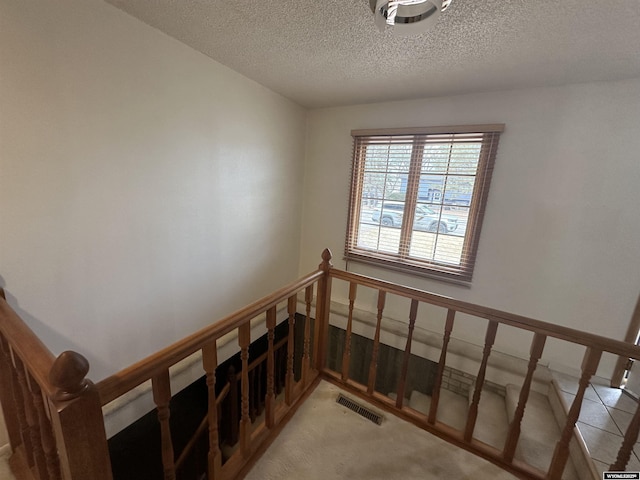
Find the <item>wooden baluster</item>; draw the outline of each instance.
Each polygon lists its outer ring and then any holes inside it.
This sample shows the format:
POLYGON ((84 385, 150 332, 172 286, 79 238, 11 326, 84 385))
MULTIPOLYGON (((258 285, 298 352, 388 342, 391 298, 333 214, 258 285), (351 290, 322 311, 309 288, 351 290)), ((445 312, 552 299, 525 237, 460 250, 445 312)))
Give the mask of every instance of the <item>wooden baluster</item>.
POLYGON ((275 371, 274 331, 276 324, 276 308, 272 307, 267 312, 266 320, 267 324, 268 334, 267 377, 267 389, 265 403, 265 407, 266 411, 265 416, 265 420, 267 428, 273 428, 274 424, 275 398, 275 371))
POLYGON ((408 372, 408 366, 411 353, 412 339, 417 315, 418 305, 419 304, 418 300, 412 299, 410 309, 408 332, 400 378, 397 391, 396 406, 398 408, 402 408, 405 394, 406 384, 406 380, 408 372))
POLYGON ((30 441, 24 408, 24 406, 18 386, 18 382, 15 370, 11 360, 10 349, 8 343, 4 337, 0 334, 0 370, 2 374, 0 378, 0 398, 9 437, 10 445, 14 451, 19 445, 23 444, 26 451, 31 451, 30 441))
POLYGON ((61 478, 59 461, 51 424, 48 418, 40 387, 30 374, 27 377, 27 382, 39 423, 41 440, 44 453, 46 468, 49 478, 53 480, 58 480, 61 478))
POLYGON ((250 323, 246 323, 238 328, 238 341, 241 351, 242 370, 241 373, 241 410, 240 433, 240 449, 244 457, 248 456, 250 452, 249 446, 251 432, 250 429, 249 404, 248 362, 250 339, 250 323))
POLYGON ((285 380, 285 403, 290 406, 293 401, 293 389, 295 385, 294 372, 294 338, 295 318, 297 303, 297 295, 293 295, 288 298, 288 329, 287 352, 286 377, 285 380))
POLYGON ((176 476, 175 471, 175 463, 173 446, 172 442, 170 424, 169 425, 170 411, 169 406, 171 398, 171 389, 169 372, 167 368, 164 372, 152 378, 152 382, 153 398, 157 408, 157 414, 161 429, 161 443, 162 459, 164 475, 164 480, 175 480, 176 476))
POLYGON ((349 374, 351 355, 351 347, 352 325, 354 304, 357 291, 357 284, 353 282, 350 282, 349 293, 349 309, 347 325, 345 336, 345 343, 342 362, 342 379, 345 383, 349 378, 349 374))
POLYGON ((443 343, 439 360, 435 383, 432 392, 432 398, 428 418, 428 423, 435 424, 436 420, 442 382, 446 361, 447 351, 454 323, 455 311, 450 309, 447 313, 443 338, 443 343))
POLYGON ((255 394, 256 390, 255 373, 255 368, 249 371, 248 375, 249 391, 249 414, 250 422, 253 424, 256 418, 256 409, 255 394))
POLYGON ((216 382, 217 354, 216 341, 214 340, 204 346, 202 352, 202 359, 203 365, 206 375, 206 381, 208 392, 208 408, 207 412, 209 431, 208 473, 208 480, 219 480, 221 468, 221 452, 219 447, 218 416, 215 386, 216 382))
POLYGON ((264 362, 261 362, 257 367, 258 386, 259 385, 258 391, 257 406, 257 412, 258 416, 262 414, 264 410, 265 405, 264 401, 266 393, 266 387, 264 371, 264 362))
POLYGON ((14 351, 13 360, 23 401, 26 418, 32 449, 31 453, 36 470, 38 479, 48 479, 48 474, 41 437, 41 432, 36 410, 33 403, 27 382, 25 368, 21 360, 14 351))
POLYGON ((625 471, 626 467, 638 438, 640 431, 640 404, 639 404, 625 434, 622 444, 618 452, 616 460, 609 468, 610 471, 625 471))
POLYGON ((530 357, 528 365, 528 369, 520 392, 519 399, 509 430, 505 443, 503 454, 504 459, 510 464, 513 460, 521 429, 521 424, 524 414, 526 405, 529 395, 534 372, 538 362, 542 355, 547 336, 535 332, 530 349, 530 357))
POLYGON ((568 413, 566 422, 561 434, 560 439, 556 445, 547 478, 551 480, 560 479, 564 470, 569 454, 569 445, 581 408, 585 392, 589 384, 590 379, 595 374, 603 351, 591 348, 587 348, 582 365, 582 372, 577 393, 568 413))
POLYGON ((369 371, 368 385, 367 392, 371 395, 375 388, 377 369, 378 354, 379 350, 380 337, 381 323, 386 296, 386 292, 379 289, 377 307, 377 321, 372 354, 369 371))
POLYGON ((281 373, 281 350, 282 349, 278 348, 274 350, 274 392, 277 397, 281 392, 281 379, 280 381, 281 373))
POLYGON ((229 407, 229 415, 228 419, 229 433, 229 442, 231 446, 235 445, 238 441, 239 437, 239 424, 240 422, 238 406, 239 406, 238 399, 238 385, 237 376, 235 368, 231 365, 228 370, 228 380, 230 388, 227 396, 229 407))
POLYGON ((49 374, 49 381, 56 390, 54 396, 49 399, 49 411, 60 463, 62 478, 71 479, 112 480, 112 471, 99 393, 93 384, 85 377, 89 369, 89 362, 81 355, 72 351, 65 351, 59 355, 53 364, 49 374))
POLYGON ((305 388, 308 384, 311 361, 310 350, 310 337, 311 309, 313 297, 313 285, 309 285, 305 290, 305 299, 306 311, 304 331, 304 341, 302 367, 302 381, 305 388))
POLYGON ((260 362, 253 368, 253 382, 249 390, 253 399, 253 414, 252 412, 253 418, 251 419, 251 423, 255 422, 255 418, 257 418, 259 414, 260 406, 260 362))
POLYGON ((282 392, 285 382, 285 378, 283 370, 284 365, 286 369, 286 358, 285 351, 281 345, 276 351, 276 394, 278 395, 282 392))
POLYGON ((471 404, 469 410, 464 435, 464 439, 466 442, 470 442, 473 434, 478 413, 478 408, 485 377, 488 359, 496 336, 498 323, 494 321, 489 321, 486 333, 482 359, 476 382, 475 388, 471 404))
POLYGON ((330 271, 333 266, 331 262, 332 255, 330 249, 325 249, 322 253, 322 262, 318 268, 325 273, 318 281, 316 312, 316 316, 314 330, 314 361, 316 370, 321 371, 325 368, 328 345, 328 340, 331 294, 331 279, 330 271))

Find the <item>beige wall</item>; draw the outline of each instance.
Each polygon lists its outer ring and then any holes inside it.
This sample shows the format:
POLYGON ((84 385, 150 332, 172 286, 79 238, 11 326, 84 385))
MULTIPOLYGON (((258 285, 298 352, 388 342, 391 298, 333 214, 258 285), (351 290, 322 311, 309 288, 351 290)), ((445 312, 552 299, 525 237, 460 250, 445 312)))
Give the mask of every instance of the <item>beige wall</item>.
MULTIPOLYGON (((640 223, 639 219, 640 143, 640 81, 636 80, 467 95, 452 97, 314 110, 309 114, 301 259, 301 273, 317 266, 321 249, 331 247, 336 265, 344 268, 343 254, 350 178, 351 129, 489 123, 506 123, 506 129, 501 139, 471 289, 351 263, 349 269, 477 303, 616 338, 622 339, 640 289, 640 223)), ((581 352, 550 342, 543 360, 557 368, 578 367, 581 352)), ((529 336, 520 336, 507 329, 499 329, 498 346, 502 351, 519 356, 527 356, 529 336)), ((473 343, 483 342, 484 322, 458 323, 454 334, 473 343)), ((431 313, 435 316, 421 319, 421 326, 442 331, 442 313, 431 313)), ((389 304, 388 312, 400 319, 408 319, 408 304, 389 304)), ((362 292, 368 309, 375 309, 374 299, 362 292)), ((605 357, 603 375, 611 367, 611 360, 605 357)))
POLYGON ((301 186, 303 174, 305 111, 296 105, 99 0, 67 0, 44 2, 38 0, 0 1, 0 284, 6 287, 10 302, 55 353, 74 348, 88 357, 92 366, 90 376, 95 382, 295 278, 298 272, 301 186))

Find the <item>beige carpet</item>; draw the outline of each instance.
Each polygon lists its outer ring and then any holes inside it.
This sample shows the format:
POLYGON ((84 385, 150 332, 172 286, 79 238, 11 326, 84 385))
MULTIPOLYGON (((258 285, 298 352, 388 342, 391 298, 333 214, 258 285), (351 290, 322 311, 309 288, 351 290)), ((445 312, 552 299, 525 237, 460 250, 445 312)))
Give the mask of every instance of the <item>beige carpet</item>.
POLYGON ((389 414, 386 414, 380 427, 335 402, 340 389, 326 382, 321 382, 309 399, 305 401, 271 446, 247 476, 246 480, 320 480, 337 479, 388 480, 392 479, 415 480, 439 479, 476 480, 512 480, 516 477, 487 462, 389 414))

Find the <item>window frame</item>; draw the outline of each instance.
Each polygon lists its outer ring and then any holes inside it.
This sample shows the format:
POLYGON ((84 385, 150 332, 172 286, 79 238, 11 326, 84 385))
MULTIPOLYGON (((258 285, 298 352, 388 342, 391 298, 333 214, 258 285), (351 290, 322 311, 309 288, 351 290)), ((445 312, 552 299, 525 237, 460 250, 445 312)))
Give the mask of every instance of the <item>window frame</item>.
MULTIPOLYGON (((372 264, 395 270, 467 285, 471 282, 475 265, 479 241, 500 134, 504 131, 504 124, 485 124, 478 125, 352 130, 353 144, 351 181, 345 250, 345 260, 372 264), (476 134, 481 136, 481 148, 470 203, 466 229, 462 249, 460 266, 410 256, 409 251, 413 229, 414 214, 409 215, 405 212, 415 212, 416 208, 421 202, 418 198, 419 183, 422 172, 422 161, 423 149, 430 136, 451 135, 452 143, 458 134, 476 134), (412 144, 411 157, 404 202, 405 207, 400 234, 398 253, 388 253, 357 246, 363 197, 366 151, 367 147, 374 144, 372 138, 388 137, 391 145, 393 137, 408 137, 412 144)), ((439 203, 442 209, 445 205, 445 199, 441 192, 439 203)), ((382 198, 380 208, 389 200, 382 198)), ((445 183, 449 174, 444 176, 445 183)))

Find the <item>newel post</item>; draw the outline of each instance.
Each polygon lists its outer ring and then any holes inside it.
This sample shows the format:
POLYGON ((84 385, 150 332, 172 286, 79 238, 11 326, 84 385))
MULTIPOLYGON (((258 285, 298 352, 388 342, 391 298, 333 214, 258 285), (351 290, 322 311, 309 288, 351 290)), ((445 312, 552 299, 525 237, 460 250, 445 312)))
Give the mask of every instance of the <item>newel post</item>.
POLYGON ((322 253, 322 262, 319 267, 325 274, 319 279, 318 284, 316 308, 316 316, 314 330, 314 350, 315 368, 320 372, 325 366, 328 343, 329 321, 331 293, 331 280, 330 271, 333 266, 331 262, 332 256, 331 251, 327 248, 322 253))
POLYGON ((85 377, 89 370, 89 362, 81 355, 72 351, 65 351, 58 356, 53 365, 48 377, 55 390, 55 394, 49 400, 52 424, 59 456, 62 476, 65 480, 112 480, 111 466, 99 394, 92 382, 85 377))

